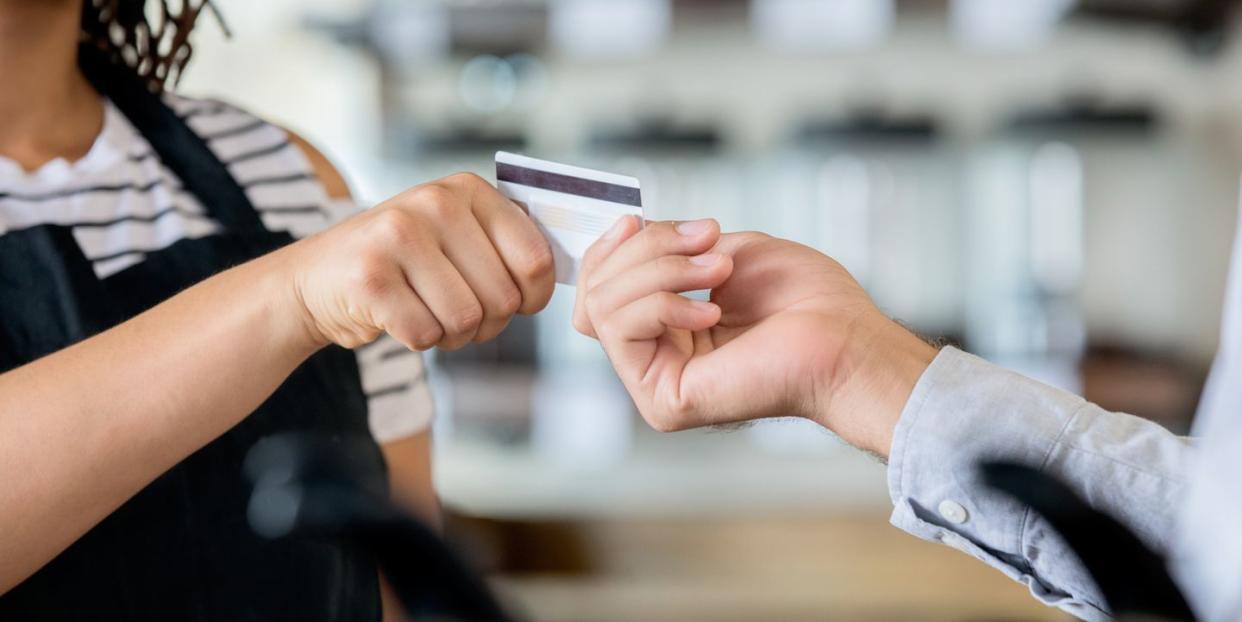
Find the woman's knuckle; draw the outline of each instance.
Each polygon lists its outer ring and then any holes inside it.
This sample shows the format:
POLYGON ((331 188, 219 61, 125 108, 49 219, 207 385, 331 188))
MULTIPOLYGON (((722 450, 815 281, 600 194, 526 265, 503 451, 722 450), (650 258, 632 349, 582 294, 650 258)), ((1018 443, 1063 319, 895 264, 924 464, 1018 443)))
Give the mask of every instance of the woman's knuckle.
POLYGON ((349 272, 349 285, 364 295, 370 297, 381 297, 389 292, 392 285, 389 276, 388 263, 382 256, 374 254, 364 254, 355 260, 349 272))
POLYGON ((372 342, 378 337, 381 331, 372 327, 362 328, 355 328, 351 330, 344 331, 336 341, 340 345, 346 348, 353 349, 372 342))
POLYGON ((466 306, 453 313, 450 321, 453 333, 459 335, 475 331, 481 323, 484 315, 482 307, 478 303, 466 306))
POLYGON ((458 200, 453 190, 438 183, 432 183, 421 186, 413 191, 412 201, 415 208, 440 220, 450 219, 458 210, 458 200))
POLYGON ((388 243, 397 246, 405 246, 415 241, 419 233, 419 227, 412 216, 399 208, 385 208, 375 215, 374 222, 378 237, 388 243))
POLYGON ((509 285, 502 292, 498 301, 498 309, 501 315, 507 318, 518 312, 522 305, 523 299, 521 291, 515 286, 509 285))
POLYGON ((471 172, 458 172, 447 177, 445 181, 450 183, 467 187, 477 187, 481 185, 490 185, 483 178, 476 174, 471 172))
POLYGON ((421 350, 429 349, 439 342, 443 338, 444 333, 440 326, 436 325, 417 328, 415 332, 414 343, 416 349, 421 350))
POLYGON ((533 280, 537 280, 550 276, 554 268, 553 256, 551 250, 547 244, 541 240, 538 244, 534 245, 527 253, 523 262, 522 271, 525 276, 533 280))

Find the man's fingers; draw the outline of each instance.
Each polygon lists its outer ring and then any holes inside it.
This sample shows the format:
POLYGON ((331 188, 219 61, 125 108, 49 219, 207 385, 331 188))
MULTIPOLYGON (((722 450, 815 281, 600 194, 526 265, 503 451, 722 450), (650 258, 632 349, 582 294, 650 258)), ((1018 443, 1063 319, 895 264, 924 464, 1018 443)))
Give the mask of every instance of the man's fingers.
POLYGON ((691 299, 669 292, 658 292, 632 302, 619 309, 600 324, 599 328, 606 347, 624 347, 623 342, 651 340, 661 336, 667 329, 702 330, 712 327, 720 320, 721 309, 713 303, 691 299))
POLYGON ((679 222, 666 221, 648 223, 644 228, 603 258, 586 279, 586 286, 594 287, 632 267, 664 255, 697 255, 705 252, 718 242, 720 235, 719 223, 711 219, 679 222))
POLYGON ((733 268, 732 258, 717 252, 691 257, 673 255, 660 257, 629 269, 616 277, 599 285, 588 292, 585 306, 592 325, 605 320, 618 309, 636 300, 657 292, 681 292, 713 288, 724 282, 729 276, 733 268))
POLYGON ((627 215, 617 220, 606 233, 590 246, 584 255, 580 269, 580 283, 593 272, 595 268, 619 246, 641 230, 641 221, 637 216, 627 215))
POLYGON ((690 401, 675 410, 651 408, 650 391, 661 392, 656 387, 678 382, 683 367, 694 357, 694 336, 717 324, 721 317, 721 309, 713 303, 689 299, 670 292, 657 292, 622 307, 597 326, 601 341, 623 382, 639 404, 644 418, 657 430, 668 431, 689 427, 686 421, 695 415, 690 401), (668 335, 669 330, 678 331, 668 335))
POLYGON ((473 341, 480 342, 491 340, 499 334, 522 305, 523 295, 485 232, 478 222, 472 219, 464 219, 453 226, 454 230, 442 233, 445 254, 473 291, 482 308, 483 315, 473 341))
POLYGON ((484 182, 485 188, 479 187, 474 196, 474 212, 478 222, 496 250, 521 294, 520 305, 517 311, 524 314, 532 314, 544 308, 551 298, 556 283, 551 248, 532 219, 515 204, 484 182))
POLYGON ((579 273, 572 322, 576 330, 583 334, 594 338, 596 334, 586 313, 584 301, 587 290, 586 282, 597 265, 618 247, 641 229, 641 221, 637 216, 628 215, 618 219, 603 236, 589 247, 583 258, 579 273))

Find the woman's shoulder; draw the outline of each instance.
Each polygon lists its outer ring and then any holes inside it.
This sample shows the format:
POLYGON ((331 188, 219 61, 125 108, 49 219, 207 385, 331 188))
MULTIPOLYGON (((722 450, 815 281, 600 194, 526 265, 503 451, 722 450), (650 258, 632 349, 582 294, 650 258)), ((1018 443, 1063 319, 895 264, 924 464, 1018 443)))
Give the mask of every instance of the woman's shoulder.
POLYGON ((347 184, 330 159, 309 141, 289 129, 265 120, 241 107, 221 99, 188 97, 175 94, 166 94, 165 98, 170 107, 190 125, 192 129, 211 141, 226 137, 240 136, 248 131, 264 132, 274 137, 283 137, 284 141, 292 145, 301 157, 301 165, 309 169, 322 184, 329 197, 336 199, 348 199, 350 194, 347 184), (222 129, 214 126, 232 124, 232 129, 222 129))
POLYGON ((163 95, 165 102, 208 146, 226 165, 250 198, 270 228, 287 230, 299 237, 313 233, 334 220, 329 202, 335 197, 334 186, 339 177, 332 168, 331 184, 322 169, 326 160, 295 134, 233 103, 217 98, 190 97, 171 93, 163 95))
MULTIPOLYGON (((166 92, 163 97, 165 102, 192 130, 203 138, 216 150, 221 147, 230 152, 234 148, 256 144, 291 146, 285 131, 277 125, 266 120, 240 106, 221 99, 204 97, 190 97, 166 92)), ((222 154, 226 161, 231 159, 222 154)))
POLYGON ((192 129, 198 130, 198 125, 209 125, 217 123, 225 123, 235 120, 243 120, 257 124, 272 125, 241 106, 222 99, 211 97, 193 97, 167 92, 162 97, 165 104, 190 125, 192 129))

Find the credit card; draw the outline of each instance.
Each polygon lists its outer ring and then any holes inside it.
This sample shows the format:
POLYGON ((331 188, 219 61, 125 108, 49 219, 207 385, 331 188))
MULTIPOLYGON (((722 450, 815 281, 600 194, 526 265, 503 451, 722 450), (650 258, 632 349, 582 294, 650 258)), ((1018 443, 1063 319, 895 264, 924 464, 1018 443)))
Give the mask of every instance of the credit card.
POLYGON ((626 215, 643 216, 640 186, 636 178, 542 160, 505 152, 497 152, 496 159, 497 187, 501 193, 521 206, 531 217, 547 239, 552 249, 557 283, 575 285, 585 251, 606 232, 617 220, 626 215))

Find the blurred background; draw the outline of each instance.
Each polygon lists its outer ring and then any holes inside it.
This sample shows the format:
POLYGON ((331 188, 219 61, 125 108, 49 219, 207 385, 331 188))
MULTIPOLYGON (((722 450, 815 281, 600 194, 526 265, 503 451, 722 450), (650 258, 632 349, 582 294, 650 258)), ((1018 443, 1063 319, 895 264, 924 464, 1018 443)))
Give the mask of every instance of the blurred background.
MULTIPOLYGON (((637 176, 649 219, 718 218, 726 230, 757 229, 812 245, 845 263, 887 312, 918 331, 1122 410, 1186 430, 1215 347, 1242 162, 1242 31, 1227 0, 218 0, 234 36, 203 26, 182 92, 228 99, 304 135, 339 165, 361 203, 368 206, 414 184, 463 169, 492 178, 494 151, 501 149, 637 176)), ((890 527, 884 467, 808 423, 776 420, 738 429, 659 435, 643 427, 596 344, 571 330, 572 289, 561 286, 548 312, 515 323, 497 342, 431 358, 438 407, 436 469, 451 534, 513 604, 531 620, 1062 620, 1028 600, 1022 588, 962 554, 916 541, 890 527)))

